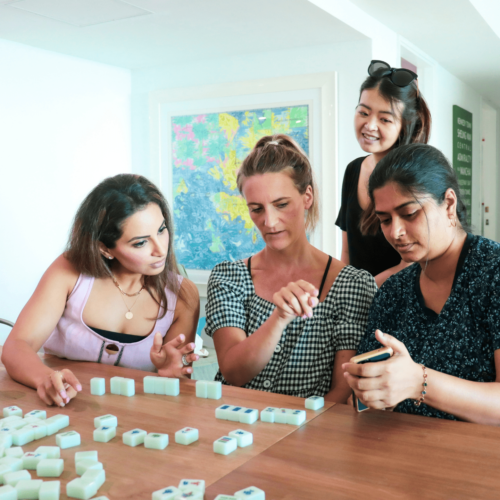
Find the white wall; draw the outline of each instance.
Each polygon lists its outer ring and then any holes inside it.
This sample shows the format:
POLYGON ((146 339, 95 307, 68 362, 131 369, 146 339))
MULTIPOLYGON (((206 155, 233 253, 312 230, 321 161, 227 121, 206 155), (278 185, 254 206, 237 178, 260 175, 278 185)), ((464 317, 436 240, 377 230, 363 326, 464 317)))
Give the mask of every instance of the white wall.
MULTIPOLYGON (((322 9, 329 14, 368 37, 371 41, 371 59, 376 59, 385 61, 395 67, 399 67, 399 56, 398 35, 386 26, 354 4, 347 0, 308 0, 313 4, 322 9)), ((366 69, 369 65, 365 63, 366 69)))
MULTIPOLYGON (((2 75, 0 79, 0 134, 2 144, 0 151, 0 316, 14 321, 33 291, 46 268, 64 249, 71 222, 78 206, 90 189, 107 176, 131 171, 130 136, 130 71, 57 54, 0 39, 0 64, 2 75)), ((4 341, 6 330, 0 330, 0 345, 4 341)))

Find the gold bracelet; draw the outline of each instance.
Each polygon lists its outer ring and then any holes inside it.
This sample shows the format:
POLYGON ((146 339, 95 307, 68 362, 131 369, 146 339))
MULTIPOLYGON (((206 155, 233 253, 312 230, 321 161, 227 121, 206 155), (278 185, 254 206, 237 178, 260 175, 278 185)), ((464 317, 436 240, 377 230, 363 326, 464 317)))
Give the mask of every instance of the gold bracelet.
POLYGON ((423 370, 423 384, 422 382, 423 390, 421 391, 421 395, 418 400, 414 401, 414 406, 418 407, 423 403, 425 398, 427 385, 427 378, 426 367, 423 365, 421 365, 423 370))

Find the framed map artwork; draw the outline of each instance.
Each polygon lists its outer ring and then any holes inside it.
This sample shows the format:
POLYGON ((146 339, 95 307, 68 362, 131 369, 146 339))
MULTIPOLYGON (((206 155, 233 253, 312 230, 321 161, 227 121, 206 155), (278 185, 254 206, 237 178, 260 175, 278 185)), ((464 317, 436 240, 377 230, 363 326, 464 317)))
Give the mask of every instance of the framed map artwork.
POLYGON ((292 136, 309 156, 309 104, 291 106, 175 116, 171 116, 171 153, 176 257, 186 268, 196 270, 209 270, 224 260, 234 261, 251 256, 263 248, 264 244, 250 217, 246 202, 239 192, 236 183, 237 169, 259 139, 265 136, 280 133, 292 136))
MULTIPOLYGON (((320 212, 337 213, 336 100, 336 73, 322 73, 197 87, 158 90, 149 93, 150 139, 150 170, 146 175, 162 189, 173 213, 175 230, 175 250, 177 259, 187 270, 189 276, 197 285, 203 297, 211 268, 225 260, 232 261, 248 257, 261 250, 264 244, 249 215, 245 201, 236 187, 236 173, 242 161, 261 137, 278 133, 289 135, 299 143, 310 159, 319 189, 320 212)), ((309 239, 315 246, 333 255, 336 251, 336 238, 333 224, 324 225, 320 223, 309 239)))

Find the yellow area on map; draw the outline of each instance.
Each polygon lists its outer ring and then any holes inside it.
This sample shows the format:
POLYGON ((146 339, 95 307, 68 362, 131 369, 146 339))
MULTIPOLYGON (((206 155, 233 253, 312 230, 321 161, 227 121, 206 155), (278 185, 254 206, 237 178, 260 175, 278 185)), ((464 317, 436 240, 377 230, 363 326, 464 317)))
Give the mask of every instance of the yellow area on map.
POLYGON ((181 179, 175 191, 174 198, 179 194, 188 192, 188 188, 184 179, 181 179))
POLYGON ((253 115, 253 112, 245 111, 245 118, 242 122, 242 125, 249 125, 249 120, 251 115, 253 115))
POLYGON ((223 181, 224 185, 228 186, 232 191, 237 189, 236 177, 237 169, 239 166, 239 162, 236 155, 236 150, 232 149, 229 153, 229 156, 225 156, 224 160, 219 162, 219 167, 222 171, 224 179, 223 181))
POLYGON ((214 179, 219 180, 221 179, 221 176, 222 174, 218 167, 219 166, 214 166, 214 167, 208 170, 209 175, 211 175, 214 179))
POLYGON ((274 112, 271 113, 271 128, 273 134, 289 134, 291 130, 290 127, 290 107, 286 112, 286 118, 284 119, 280 117, 280 119, 276 121, 276 116, 274 112))
POLYGON ((254 226, 253 221, 251 220, 245 200, 240 196, 229 195, 224 192, 220 192, 214 195, 213 199, 217 212, 225 215, 226 214, 230 216, 231 222, 239 216, 245 222, 244 229, 251 230, 254 226))
POLYGON ((253 127, 249 127, 246 136, 241 137, 240 141, 242 145, 250 150, 252 150, 258 140, 266 135, 270 135, 266 131, 260 130, 256 133, 253 127))
POLYGON ((225 131, 228 141, 231 143, 239 127, 238 119, 226 113, 219 113, 219 127, 225 131))

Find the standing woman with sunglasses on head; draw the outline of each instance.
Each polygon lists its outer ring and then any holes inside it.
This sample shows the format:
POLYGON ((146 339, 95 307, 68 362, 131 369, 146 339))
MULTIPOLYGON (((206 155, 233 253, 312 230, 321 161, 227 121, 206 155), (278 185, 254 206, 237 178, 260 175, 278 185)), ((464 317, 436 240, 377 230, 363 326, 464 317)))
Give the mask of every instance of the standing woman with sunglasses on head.
POLYGON ((394 69, 382 61, 372 61, 368 69, 369 76, 361 86, 359 102, 356 108, 354 124, 357 139, 362 149, 370 155, 356 159, 347 166, 343 181, 341 206, 336 224, 342 231, 342 252, 341 261, 371 273, 380 287, 386 279, 406 266, 399 255, 385 240, 368 195, 368 181, 377 163, 391 150, 400 146, 413 143, 427 143, 430 137, 431 119, 430 112, 418 88, 417 74, 406 69, 394 69))

